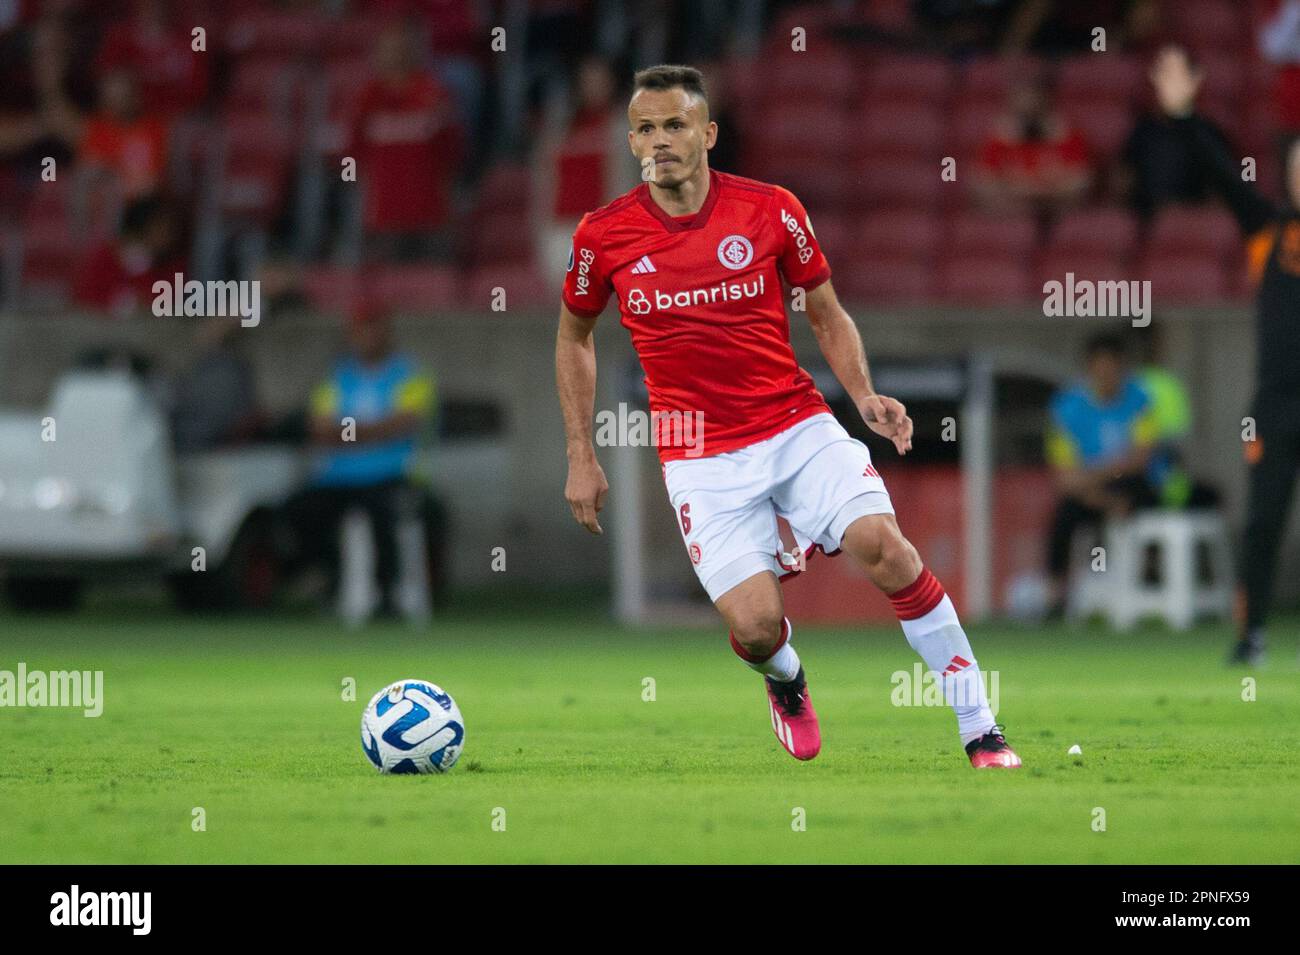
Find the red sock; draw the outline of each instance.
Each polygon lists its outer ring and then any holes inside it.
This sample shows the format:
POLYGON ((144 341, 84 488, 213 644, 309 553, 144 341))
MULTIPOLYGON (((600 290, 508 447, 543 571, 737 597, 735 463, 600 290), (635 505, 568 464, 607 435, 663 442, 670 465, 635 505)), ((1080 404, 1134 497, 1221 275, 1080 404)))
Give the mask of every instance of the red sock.
POLYGON ((733 632, 729 632, 729 638, 732 649, 741 659, 750 664, 761 664, 771 659, 788 641, 790 634, 790 627, 788 619, 783 618, 780 638, 770 653, 763 655, 755 655, 748 652, 736 639, 733 632))
POLYGON ((928 568, 924 567, 914 582, 889 595, 890 600, 896 614, 900 620, 912 620, 925 616, 943 599, 945 592, 941 584, 928 568))

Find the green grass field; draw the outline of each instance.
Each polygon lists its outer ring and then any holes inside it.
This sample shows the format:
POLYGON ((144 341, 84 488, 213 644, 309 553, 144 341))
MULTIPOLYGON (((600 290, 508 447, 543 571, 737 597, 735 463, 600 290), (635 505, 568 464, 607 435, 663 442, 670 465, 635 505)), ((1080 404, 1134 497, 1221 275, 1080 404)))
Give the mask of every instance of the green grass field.
POLYGON ((891 705, 891 673, 911 669, 915 658, 896 627, 857 632, 800 627, 797 638, 824 731, 823 754, 807 765, 786 757, 773 738, 760 681, 733 658, 721 630, 629 632, 587 617, 458 615, 421 633, 382 625, 357 632, 303 617, 222 621, 98 612, 64 618, 0 617, 0 669, 103 669, 105 713, 93 720, 77 710, 0 708, 0 863, 212 863, 853 862, 876 863, 1300 863, 1300 684, 1294 622, 1276 628, 1270 666, 1257 672, 1257 701, 1242 701, 1242 672, 1224 668, 1225 628, 1115 636, 1098 629, 977 628, 971 635, 983 669, 999 671, 1000 717, 1026 765, 1016 772, 974 772, 961 753, 949 709, 891 705), (435 680, 455 695, 466 717, 467 747, 458 767, 446 776, 382 777, 373 771, 358 745, 359 716, 371 693, 402 676, 435 680), (1106 831, 1093 831, 1094 807, 1106 810, 1106 831), (206 831, 192 831, 193 808, 206 813, 206 831), (356 700, 340 699, 348 676, 356 680, 356 700), (642 700, 645 677, 655 679, 655 701, 642 700), (505 809, 505 831, 491 827, 496 808, 505 809), (806 815, 806 831, 792 828, 797 807, 806 815))

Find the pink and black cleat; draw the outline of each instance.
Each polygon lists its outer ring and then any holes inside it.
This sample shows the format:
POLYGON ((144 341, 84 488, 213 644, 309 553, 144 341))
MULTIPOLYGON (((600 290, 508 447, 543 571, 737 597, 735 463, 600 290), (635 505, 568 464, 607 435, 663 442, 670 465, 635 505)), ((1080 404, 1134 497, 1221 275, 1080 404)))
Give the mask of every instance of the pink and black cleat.
POLYGON ((1006 742, 1001 725, 995 724, 983 736, 967 744, 966 751, 974 768, 1017 768, 1022 765, 1021 760, 1006 742))
POLYGON ((810 760, 819 754, 821 742, 818 722, 808 691, 804 671, 801 666, 794 680, 787 682, 777 682, 765 676, 773 729, 780 743, 791 755, 800 760, 810 760))

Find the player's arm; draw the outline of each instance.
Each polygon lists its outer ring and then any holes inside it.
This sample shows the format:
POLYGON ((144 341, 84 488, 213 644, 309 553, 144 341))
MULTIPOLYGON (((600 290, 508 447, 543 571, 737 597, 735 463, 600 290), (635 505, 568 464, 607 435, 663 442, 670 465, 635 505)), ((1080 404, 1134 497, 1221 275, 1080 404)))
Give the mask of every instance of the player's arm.
POLYGON ((565 496, 576 520, 594 534, 604 533, 597 519, 608 491, 608 483, 596 457, 592 434, 596 381, 596 361, 593 331, 597 318, 577 315, 562 303, 556 345, 556 373, 558 394, 564 422, 568 468, 565 496))
POLYGON ((871 430, 891 440, 900 455, 910 450, 913 431, 913 424, 903 405, 895 399, 877 394, 872 384, 863 342, 854 322, 840 304, 829 279, 807 292, 805 300, 808 318, 821 350, 832 370, 871 430))

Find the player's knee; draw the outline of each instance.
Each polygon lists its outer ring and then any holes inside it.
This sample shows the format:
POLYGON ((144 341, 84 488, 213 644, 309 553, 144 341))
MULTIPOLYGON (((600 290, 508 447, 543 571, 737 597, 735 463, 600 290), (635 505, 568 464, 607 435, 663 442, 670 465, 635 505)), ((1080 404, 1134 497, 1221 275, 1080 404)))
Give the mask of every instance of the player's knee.
POLYGON ((753 608, 738 615, 731 621, 731 632, 735 639, 747 653, 758 656, 763 656, 775 650, 783 628, 783 611, 779 608, 753 608))
POLYGON ((882 536, 880 544, 879 563, 880 569, 891 577, 906 576, 913 578, 921 571, 922 563, 916 548, 902 535, 895 525, 890 528, 890 532, 882 536))

